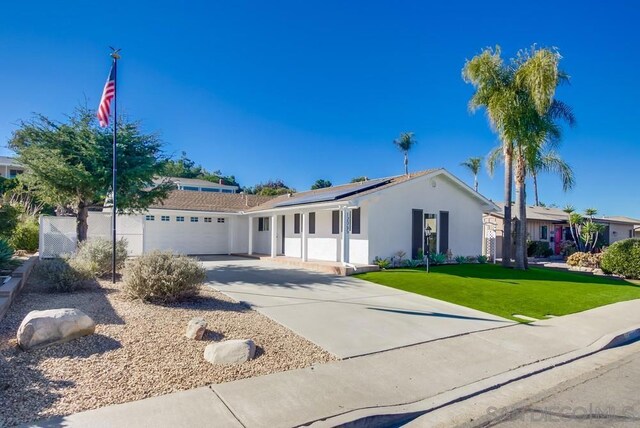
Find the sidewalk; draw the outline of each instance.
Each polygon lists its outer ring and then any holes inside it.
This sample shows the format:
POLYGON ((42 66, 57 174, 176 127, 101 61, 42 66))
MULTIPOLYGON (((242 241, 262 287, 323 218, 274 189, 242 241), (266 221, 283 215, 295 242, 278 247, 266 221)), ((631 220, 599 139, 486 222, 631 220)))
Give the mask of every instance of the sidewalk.
POLYGON ((308 368, 226 383, 81 413, 58 419, 41 422, 29 426, 159 427, 202 426, 288 427, 310 424, 317 426, 334 426, 377 415, 387 415, 392 421, 396 414, 418 415, 447 404, 593 353, 608 346, 612 338, 622 332, 640 332, 640 300, 619 303, 572 315, 465 335, 308 368))

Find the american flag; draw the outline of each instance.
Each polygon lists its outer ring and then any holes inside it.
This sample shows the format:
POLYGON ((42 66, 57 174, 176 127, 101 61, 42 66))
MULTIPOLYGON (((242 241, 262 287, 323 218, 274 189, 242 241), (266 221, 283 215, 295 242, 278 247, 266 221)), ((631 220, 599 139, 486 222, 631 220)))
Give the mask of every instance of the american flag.
POLYGON ((98 110, 97 115, 101 127, 105 127, 109 125, 109 119, 111 108, 111 103, 115 96, 115 68, 116 67, 112 66, 106 83, 104 87, 103 93, 101 99, 98 110))

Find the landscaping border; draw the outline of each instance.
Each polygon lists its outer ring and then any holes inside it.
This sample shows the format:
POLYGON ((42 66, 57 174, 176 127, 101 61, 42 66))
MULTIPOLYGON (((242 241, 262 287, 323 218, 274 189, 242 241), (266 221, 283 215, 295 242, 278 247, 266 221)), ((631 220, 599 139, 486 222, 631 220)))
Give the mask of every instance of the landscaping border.
POLYGON ((38 254, 37 253, 31 256, 12 272, 9 280, 0 286, 0 320, 2 320, 6 314, 13 301, 27 282, 29 277, 38 258, 38 254))

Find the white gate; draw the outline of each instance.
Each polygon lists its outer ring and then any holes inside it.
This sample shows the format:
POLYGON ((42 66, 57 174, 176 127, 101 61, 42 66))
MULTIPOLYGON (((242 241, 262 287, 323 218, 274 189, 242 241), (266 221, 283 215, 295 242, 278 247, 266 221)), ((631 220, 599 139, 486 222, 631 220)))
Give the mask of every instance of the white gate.
MULTIPOLYGON (((40 258, 51 258, 74 252, 77 246, 76 221, 74 217, 40 216, 40 235, 39 248, 40 258)), ((144 217, 140 215, 118 215, 117 220, 117 239, 125 238, 127 242, 127 250, 129 255, 133 256, 142 255, 144 246, 144 217)), ((89 212, 88 221, 88 240, 99 238, 111 240, 111 213, 89 212)))

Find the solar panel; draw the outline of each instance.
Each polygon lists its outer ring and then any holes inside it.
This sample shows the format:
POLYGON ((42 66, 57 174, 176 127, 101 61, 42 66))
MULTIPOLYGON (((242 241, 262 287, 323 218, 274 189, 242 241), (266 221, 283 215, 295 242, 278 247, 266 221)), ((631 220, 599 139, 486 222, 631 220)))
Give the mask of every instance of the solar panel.
POLYGON ((344 189, 327 190, 317 194, 313 194, 297 197, 293 196, 290 200, 286 200, 279 203, 274 207, 282 207, 307 204, 312 203, 333 201, 384 185, 391 181, 390 179, 378 179, 364 182, 360 185, 351 187, 344 189))

